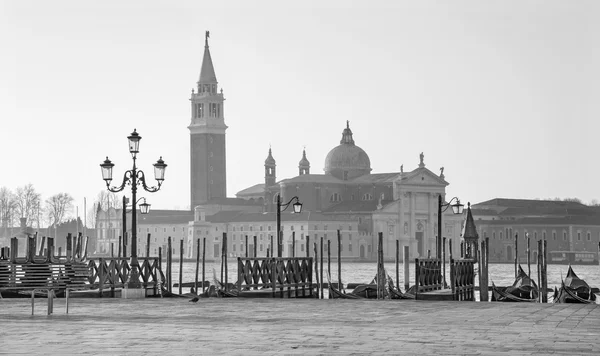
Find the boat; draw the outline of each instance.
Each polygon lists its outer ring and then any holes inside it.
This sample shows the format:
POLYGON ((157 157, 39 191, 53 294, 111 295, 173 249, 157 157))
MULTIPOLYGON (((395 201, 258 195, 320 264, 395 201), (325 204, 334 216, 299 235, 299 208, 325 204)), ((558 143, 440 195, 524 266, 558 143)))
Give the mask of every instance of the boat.
POLYGON ((520 265, 518 267, 518 275, 511 287, 497 287, 492 281, 492 301, 511 302, 537 302, 539 295, 538 287, 536 284, 524 271, 520 265))
POLYGON ((578 277, 569 265, 567 276, 565 280, 561 282, 561 286, 560 290, 555 288, 553 299, 553 303, 572 303, 595 304, 597 298, 591 287, 583 280, 578 277))
POLYGON ((335 288, 331 282, 329 273, 327 273, 328 286, 329 290, 329 295, 331 299, 364 299, 363 297, 350 293, 346 293, 335 288))
POLYGON ((415 299, 414 288, 415 290, 414 286, 409 288, 405 293, 401 292, 399 288, 396 288, 394 284, 393 285, 393 281, 388 275, 388 290, 390 295, 390 299, 415 299), (412 290, 413 291, 412 293, 408 293, 412 290))
POLYGON ((599 263, 598 252, 578 251, 549 251, 548 254, 548 264, 580 265, 598 265, 599 263))

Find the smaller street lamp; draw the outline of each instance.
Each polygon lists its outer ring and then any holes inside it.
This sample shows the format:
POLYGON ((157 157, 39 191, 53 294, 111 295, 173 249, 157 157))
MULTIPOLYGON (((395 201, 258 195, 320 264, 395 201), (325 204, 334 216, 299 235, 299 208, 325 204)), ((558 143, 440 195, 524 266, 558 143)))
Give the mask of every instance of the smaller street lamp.
POLYGON ((452 207, 453 214, 462 214, 464 209, 464 204, 460 204, 460 199, 454 196, 450 201, 443 205, 442 197, 441 193, 438 197, 438 233, 436 237, 436 257, 441 260, 442 250, 442 213, 446 211, 448 207, 452 207), (456 200, 454 204, 451 203, 456 200))
POLYGON ((292 197, 286 204, 281 204, 281 197, 279 193, 277 196, 277 231, 278 251, 277 256, 282 258, 282 243, 283 245, 281 230, 281 212, 286 210, 291 204, 293 208, 293 213, 301 213, 303 204, 299 200, 297 196, 292 197), (292 204, 293 200, 296 202, 292 204))

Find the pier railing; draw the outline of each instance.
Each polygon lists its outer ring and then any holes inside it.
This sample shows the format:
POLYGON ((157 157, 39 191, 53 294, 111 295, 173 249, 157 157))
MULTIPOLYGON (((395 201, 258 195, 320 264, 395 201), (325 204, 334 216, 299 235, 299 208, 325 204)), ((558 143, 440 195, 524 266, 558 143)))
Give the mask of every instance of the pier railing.
MULTIPOLYGON (((109 289, 122 288, 127 281, 131 268, 128 258, 100 258, 97 260, 89 260, 88 267, 90 271, 89 283, 95 285, 99 290, 101 296, 104 289, 109 289)), ((140 277, 142 286, 146 289, 152 289, 155 295, 157 293, 158 284, 163 282, 160 278, 159 263, 158 257, 138 257, 140 277)))
POLYGON ((415 276, 416 294, 443 289, 442 268, 442 264, 441 259, 415 259, 415 276))
POLYGON ((238 291, 264 289, 271 288, 274 296, 278 288, 281 293, 281 297, 287 291, 288 297, 292 295, 299 296, 313 296, 312 267, 313 257, 281 258, 246 258, 238 257, 238 280, 237 285, 238 291))
POLYGON ((455 300, 460 301, 474 301, 475 299, 474 287, 475 281, 475 270, 474 266, 476 262, 474 259, 459 259, 457 260, 451 259, 450 264, 450 279, 452 291, 455 300))

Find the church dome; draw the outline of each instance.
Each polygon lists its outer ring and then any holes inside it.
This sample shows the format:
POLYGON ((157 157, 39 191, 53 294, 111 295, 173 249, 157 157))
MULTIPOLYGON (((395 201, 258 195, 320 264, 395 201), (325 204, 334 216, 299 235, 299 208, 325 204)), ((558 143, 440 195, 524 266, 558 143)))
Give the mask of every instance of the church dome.
POLYGON ((366 152, 355 144, 352 136, 352 132, 349 127, 349 122, 347 122, 347 127, 343 130, 342 139, 339 146, 334 147, 326 156, 324 168, 325 173, 344 180, 352 179, 371 173, 370 160, 366 152))

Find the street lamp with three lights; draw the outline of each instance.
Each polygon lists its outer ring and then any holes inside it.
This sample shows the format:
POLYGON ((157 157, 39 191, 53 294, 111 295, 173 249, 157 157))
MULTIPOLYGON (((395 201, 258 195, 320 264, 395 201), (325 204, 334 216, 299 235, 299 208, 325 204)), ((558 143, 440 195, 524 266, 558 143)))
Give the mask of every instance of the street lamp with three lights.
MULTIPOLYGON (((132 227, 131 254, 130 265, 131 271, 125 286, 127 288, 142 288, 139 279, 139 266, 137 248, 137 224, 136 209, 137 199, 136 201, 137 186, 140 185, 148 192, 156 192, 160 189, 165 177, 165 170, 167 166, 161 156, 154 166, 154 173, 157 183, 157 187, 150 187, 146 184, 144 171, 137 169, 136 163, 136 156, 139 151, 139 143, 142 137, 134 130, 128 138, 129 146, 129 150, 132 156, 133 166, 131 170, 127 170, 124 174, 121 186, 110 186, 112 179, 112 170, 114 165, 108 158, 101 164, 102 176, 106 184, 108 190, 115 193, 123 190, 127 184, 131 185, 132 195, 132 227)), ((140 204, 140 209, 142 214, 149 212, 150 204, 147 204, 144 197, 144 203, 140 204)))

